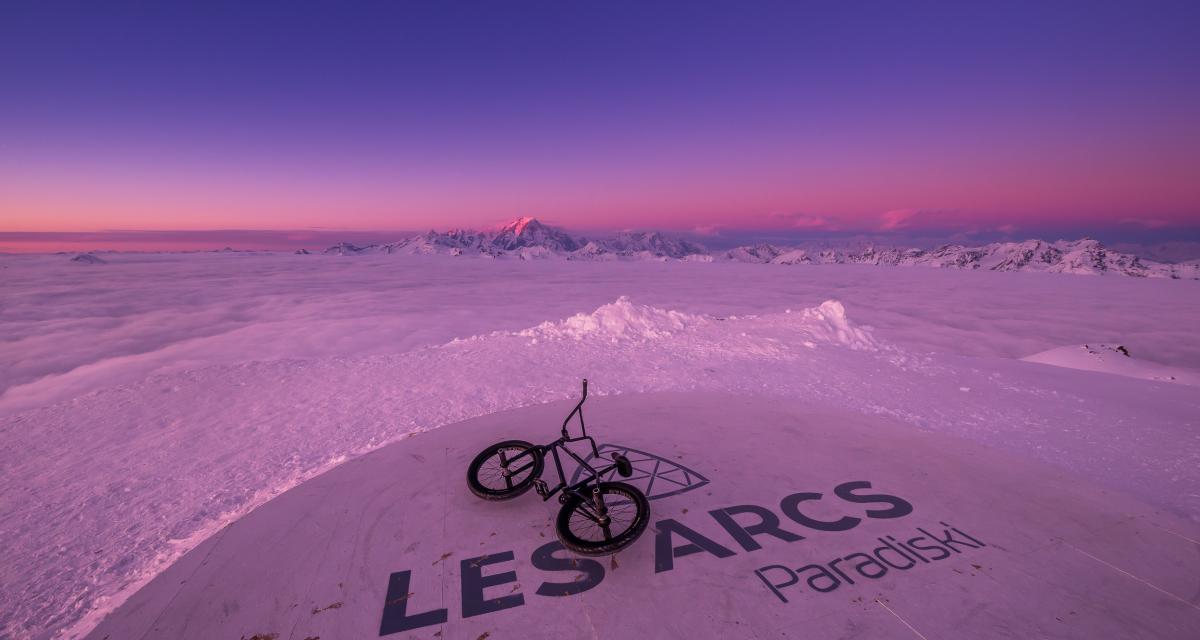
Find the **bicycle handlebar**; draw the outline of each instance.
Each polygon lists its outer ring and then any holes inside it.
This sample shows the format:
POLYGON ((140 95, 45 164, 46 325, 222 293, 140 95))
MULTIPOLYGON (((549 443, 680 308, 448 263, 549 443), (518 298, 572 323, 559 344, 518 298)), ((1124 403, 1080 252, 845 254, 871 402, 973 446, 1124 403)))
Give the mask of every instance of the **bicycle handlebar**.
POLYGON ((580 424, 584 437, 586 437, 586 428, 584 425, 582 413, 582 407, 587 397, 587 380, 585 377, 582 382, 582 397, 571 413, 566 418, 563 423, 561 433, 564 438, 568 437, 568 432, 567 427, 571 419, 578 414, 579 416, 580 424))

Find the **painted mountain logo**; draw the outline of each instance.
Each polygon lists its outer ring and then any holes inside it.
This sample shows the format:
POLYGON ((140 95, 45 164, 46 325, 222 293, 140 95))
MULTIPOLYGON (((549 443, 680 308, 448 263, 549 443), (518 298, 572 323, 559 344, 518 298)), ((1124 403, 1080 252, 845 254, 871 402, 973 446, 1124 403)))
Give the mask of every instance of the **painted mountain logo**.
MULTIPOLYGON (((633 473, 630 477, 620 479, 637 487, 651 500, 672 496, 705 486, 710 481, 702 475, 677 462, 639 450, 615 444, 603 444, 598 447, 603 462, 608 460, 613 453, 620 453, 630 461, 633 467, 633 473)), ((571 481, 572 485, 582 479, 582 466, 575 471, 571 481)), ((584 460, 589 463, 598 458, 590 453, 584 460)))

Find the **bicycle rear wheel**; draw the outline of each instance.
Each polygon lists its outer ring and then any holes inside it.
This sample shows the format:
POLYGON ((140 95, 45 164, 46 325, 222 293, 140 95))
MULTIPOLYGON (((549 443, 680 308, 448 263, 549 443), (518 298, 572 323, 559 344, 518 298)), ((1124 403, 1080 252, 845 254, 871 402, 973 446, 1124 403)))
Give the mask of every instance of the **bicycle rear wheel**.
POLYGON ((634 486, 620 482, 601 482, 598 486, 605 508, 604 515, 598 513, 589 495, 590 489, 585 487, 582 492, 589 497, 585 500, 575 495, 569 494, 558 515, 556 526, 558 536, 564 547, 581 555, 605 555, 614 553, 631 544, 644 532, 649 520, 649 502, 643 493, 634 486))
POLYGON ((472 493, 478 497, 488 500, 508 500, 527 492, 541 475, 544 464, 541 451, 534 445, 525 441, 511 440, 492 445, 476 456, 469 466, 467 474, 468 486, 472 493))

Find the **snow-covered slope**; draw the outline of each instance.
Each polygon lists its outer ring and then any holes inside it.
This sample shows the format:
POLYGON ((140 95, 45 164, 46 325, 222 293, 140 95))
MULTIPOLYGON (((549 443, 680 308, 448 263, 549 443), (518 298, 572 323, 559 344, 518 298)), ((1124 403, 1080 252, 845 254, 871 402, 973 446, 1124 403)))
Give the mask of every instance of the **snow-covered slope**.
POLYGON ((1044 351, 1022 358, 1023 361, 1033 362, 1074 369, 1112 374, 1136 378, 1196 386, 1200 386, 1200 372, 1180 367, 1173 367, 1136 358, 1128 348, 1122 345, 1095 343, 1065 346, 1044 351))
MULTIPOLYGON (((6 459, 0 500, 6 556, 0 571, 0 637, 23 636, 24 630, 90 628, 101 614, 200 541, 273 496, 347 459, 414 432, 503 409, 568 397, 581 371, 592 373, 601 393, 731 387, 759 393, 769 384, 839 386, 831 366, 858 358, 876 362, 870 331, 849 322, 839 304, 831 302, 809 311, 720 319, 639 304, 623 298, 586 313, 519 331, 499 331, 393 356, 255 362, 193 370, 114 387, 67 402, 0 419, 0 446, 18 454, 6 459), (789 369, 802 366, 795 374, 781 375, 772 360, 789 369)), ((899 366, 908 361, 886 354, 882 366, 899 366)))
POLYGON ((84 269, 63 256, 2 256, 0 340, 0 514, 0 637, 54 637, 55 630, 81 628, 210 533, 282 490, 352 457, 413 432, 508 408, 568 398, 585 375, 599 392, 684 391, 749 393, 805 399, 861 413, 887 415, 929 432, 955 434, 1038 459, 1200 519, 1200 441, 1193 438, 1198 399, 1192 387, 1020 362, 1018 357, 1060 345, 1095 341, 1126 344, 1137 358, 1189 368, 1200 362, 1194 326, 1200 315, 1199 283, 960 272, 953 269, 878 269, 864 266, 775 268, 735 263, 700 265, 615 260, 606 265, 559 260, 531 263, 411 257, 400 263, 380 251, 355 258, 206 252, 193 254, 104 254, 107 266, 84 269))
POLYGON ((4 633, 22 635, 21 629, 88 629, 103 613, 202 540, 280 492, 354 456, 418 431, 508 408, 568 397, 584 373, 605 393, 694 390, 783 395, 906 420, 927 429, 958 434, 1052 460, 1095 481, 1119 481, 1185 512, 1200 508, 1178 488, 1199 478, 1193 464, 1198 444, 1153 433, 1180 433, 1197 406, 1172 384, 1163 389, 1082 379, 1080 372, 1053 375, 1020 369, 1033 365, 935 360, 879 341, 870 329, 851 321, 842 303, 830 300, 814 308, 734 317, 704 315, 618 299, 593 311, 517 331, 499 331, 398 355, 243 363, 157 376, 0 419, 5 450, 19 451, 4 471, 11 490, 0 494, 7 556, 0 572, 4 633), (1140 441, 1096 436, 1122 433, 1133 422, 1143 424, 1140 441), (1161 412, 1151 417, 1143 396, 1156 398, 1161 412), (1151 459, 1162 474, 1140 466, 1151 459))

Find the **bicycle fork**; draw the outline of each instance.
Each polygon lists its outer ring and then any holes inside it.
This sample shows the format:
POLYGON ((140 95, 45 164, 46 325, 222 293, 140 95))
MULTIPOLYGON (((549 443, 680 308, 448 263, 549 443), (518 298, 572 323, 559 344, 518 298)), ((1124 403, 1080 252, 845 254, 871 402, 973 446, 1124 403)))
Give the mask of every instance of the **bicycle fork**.
POLYGON ((598 485, 592 487, 592 506, 597 517, 597 522, 608 534, 608 527, 610 520, 607 514, 607 509, 603 499, 603 495, 598 485))

